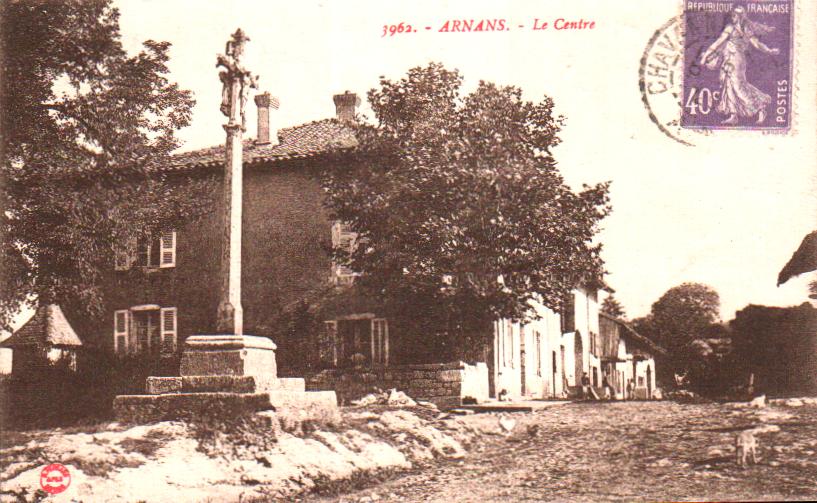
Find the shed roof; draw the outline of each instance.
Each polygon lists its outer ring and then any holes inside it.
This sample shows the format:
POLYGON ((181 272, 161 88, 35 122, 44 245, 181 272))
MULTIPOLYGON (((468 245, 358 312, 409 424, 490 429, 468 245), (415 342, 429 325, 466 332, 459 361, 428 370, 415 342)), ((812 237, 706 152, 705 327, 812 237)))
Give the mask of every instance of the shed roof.
POLYGON ((16 331, 11 337, 0 343, 0 347, 45 346, 82 346, 82 342, 64 315, 60 307, 55 304, 41 305, 32 318, 16 331))
POLYGON ((663 355, 668 354, 665 349, 648 338, 640 334, 627 322, 619 318, 612 316, 607 313, 600 311, 599 316, 612 321, 620 325, 624 329, 619 332, 620 336, 628 340, 634 341, 648 348, 656 353, 663 355))

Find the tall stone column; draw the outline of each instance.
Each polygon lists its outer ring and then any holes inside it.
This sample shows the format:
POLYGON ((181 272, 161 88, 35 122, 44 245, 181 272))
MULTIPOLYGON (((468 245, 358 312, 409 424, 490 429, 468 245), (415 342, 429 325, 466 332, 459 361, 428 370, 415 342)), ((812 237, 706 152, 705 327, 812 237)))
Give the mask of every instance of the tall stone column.
POLYGON ((221 284, 221 299, 218 307, 216 331, 220 334, 243 335, 243 310, 241 302, 241 279, 243 160, 242 133, 245 127, 244 109, 249 88, 255 86, 256 79, 240 65, 245 43, 249 40, 239 28, 227 43, 225 54, 218 57, 217 66, 224 67, 224 71, 219 73, 223 85, 221 111, 229 120, 224 126, 227 135, 225 153, 224 190, 223 200, 224 214, 222 225, 221 284))

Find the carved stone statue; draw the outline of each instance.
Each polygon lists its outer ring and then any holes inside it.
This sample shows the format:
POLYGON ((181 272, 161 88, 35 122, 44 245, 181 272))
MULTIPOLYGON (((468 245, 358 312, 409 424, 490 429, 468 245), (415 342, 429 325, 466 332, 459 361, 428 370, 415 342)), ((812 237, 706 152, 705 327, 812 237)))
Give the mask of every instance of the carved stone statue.
POLYGON ((241 128, 246 131, 245 107, 250 88, 257 88, 257 77, 243 67, 240 60, 244 50, 244 44, 250 40, 239 27, 226 44, 224 55, 218 55, 216 67, 224 67, 223 71, 219 72, 219 77, 222 83, 222 99, 220 110, 233 123, 237 118, 237 114, 241 116, 241 128), (238 91, 238 110, 233 110, 233 94, 238 91))

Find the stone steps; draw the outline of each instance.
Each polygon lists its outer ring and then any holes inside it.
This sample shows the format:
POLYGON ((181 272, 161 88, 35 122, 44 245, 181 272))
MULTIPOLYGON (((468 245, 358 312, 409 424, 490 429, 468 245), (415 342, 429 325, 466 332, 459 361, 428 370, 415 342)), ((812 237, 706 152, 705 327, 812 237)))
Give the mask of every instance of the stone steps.
POLYGON ((335 391, 306 392, 304 378, 278 378, 276 373, 275 344, 267 338, 242 335, 214 335, 210 336, 191 336, 186 340, 180 368, 181 376, 165 377, 148 377, 146 384, 147 395, 124 395, 114 398, 114 412, 120 422, 141 423, 206 416, 220 418, 234 417, 273 409, 277 417, 288 424, 298 424, 308 420, 330 423, 340 421, 335 391))
POLYGON ((118 421, 129 423, 146 423, 160 421, 184 419, 206 416, 215 417, 228 415, 232 416, 273 409, 268 393, 205 392, 207 393, 174 393, 154 395, 121 395, 114 398, 113 408, 118 421))
POLYGON ((283 390, 301 392, 305 392, 305 380, 301 378, 272 378, 266 379, 253 376, 210 375, 203 376, 147 377, 146 392, 151 395, 171 393, 231 392, 238 393, 250 393, 274 390, 283 390))

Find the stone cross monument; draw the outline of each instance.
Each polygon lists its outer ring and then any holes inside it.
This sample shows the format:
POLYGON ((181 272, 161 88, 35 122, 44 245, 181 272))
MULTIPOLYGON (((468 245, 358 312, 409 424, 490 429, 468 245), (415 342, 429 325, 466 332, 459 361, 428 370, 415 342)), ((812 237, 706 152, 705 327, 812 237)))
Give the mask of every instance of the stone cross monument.
POLYGON ((218 310, 216 331, 220 334, 243 335, 243 311, 241 303, 241 262, 242 228, 243 158, 242 133, 246 128, 245 106, 249 89, 257 87, 257 78, 240 64, 245 44, 249 39, 239 27, 227 43, 224 55, 218 55, 216 66, 225 68, 219 74, 222 85, 222 95, 221 112, 228 118, 228 122, 223 126, 227 134, 224 180, 224 213, 221 264, 221 298, 218 310))
MULTIPOLYGON (((242 196, 243 187, 242 164, 243 157, 242 134, 245 128, 244 109, 250 88, 256 87, 256 78, 241 66, 241 58, 247 37, 239 28, 227 43, 225 54, 218 56, 217 67, 225 68, 219 75, 223 85, 221 111, 229 119, 224 128, 227 134, 224 180, 224 210, 221 272, 222 276, 221 295, 215 334, 193 335, 186 338, 180 365, 180 377, 148 377, 146 384, 147 395, 120 395, 115 398, 113 406, 118 420, 125 422, 144 422, 205 416, 226 417, 274 409, 277 414, 285 414, 300 421, 307 419, 334 422, 338 420, 337 398, 334 391, 306 392, 304 378, 278 378, 275 354, 276 346, 270 338, 244 335, 241 300, 242 196)), ((267 93, 257 98, 263 102, 272 99, 267 93)))

